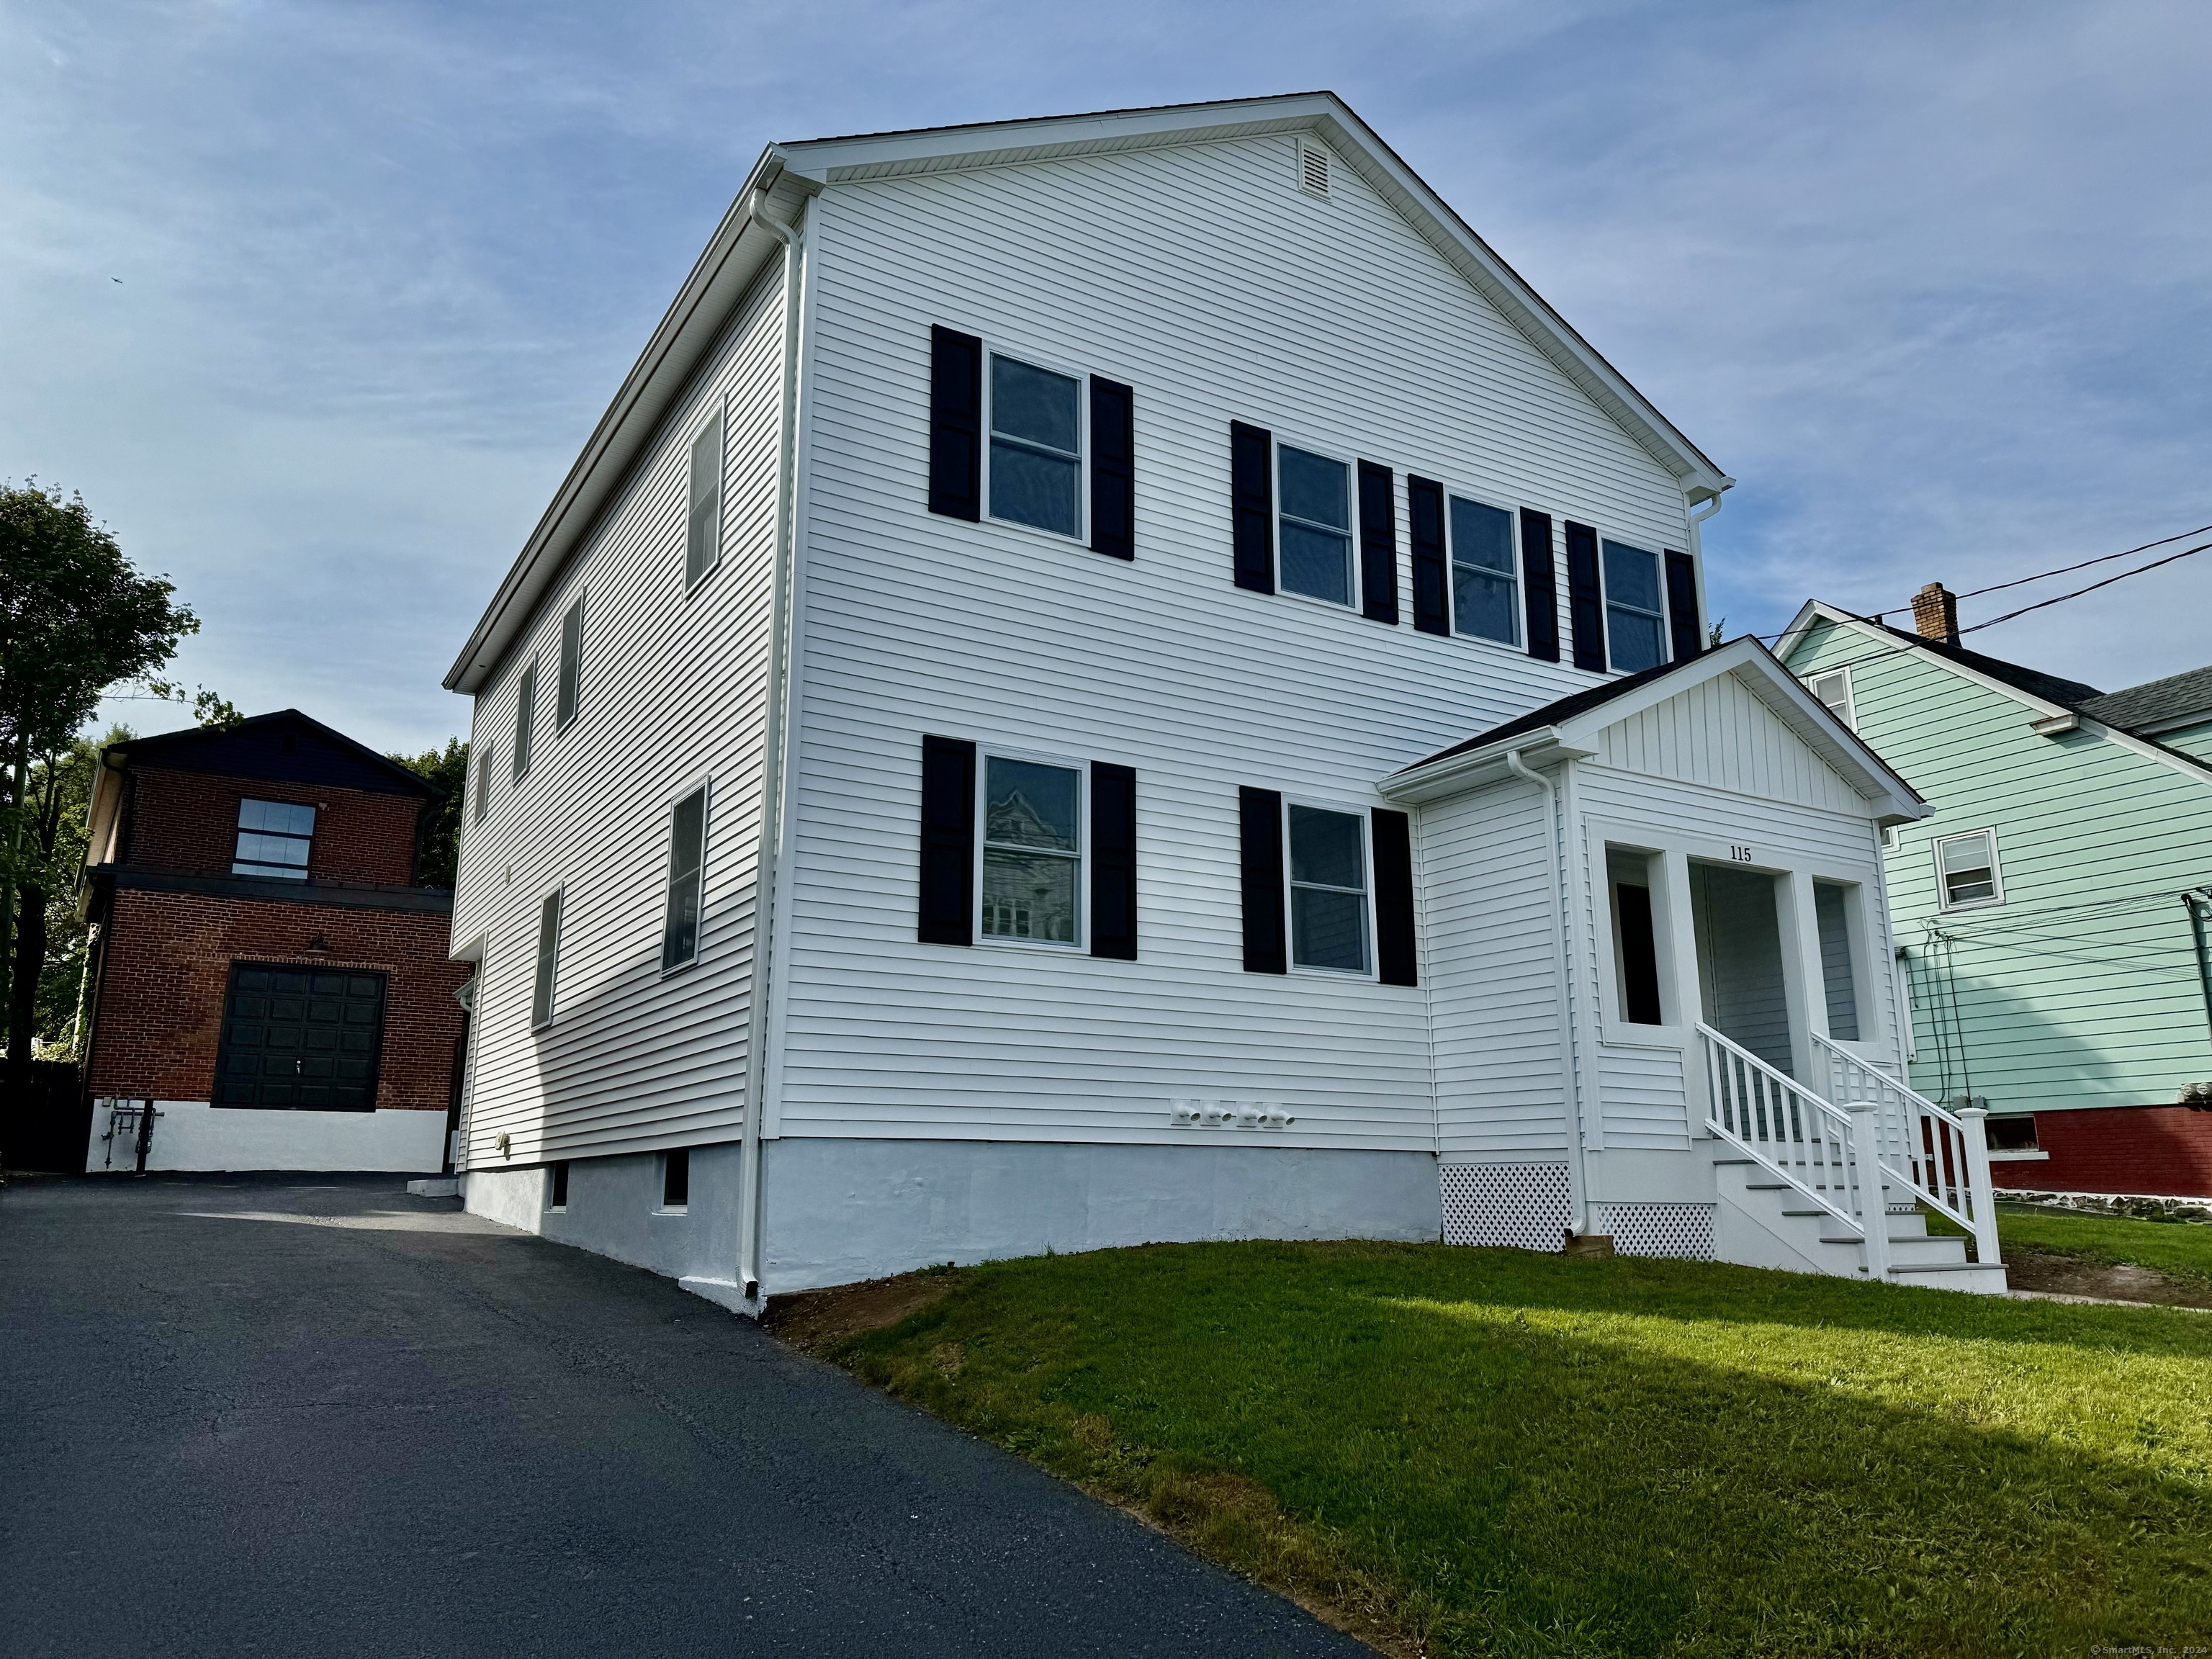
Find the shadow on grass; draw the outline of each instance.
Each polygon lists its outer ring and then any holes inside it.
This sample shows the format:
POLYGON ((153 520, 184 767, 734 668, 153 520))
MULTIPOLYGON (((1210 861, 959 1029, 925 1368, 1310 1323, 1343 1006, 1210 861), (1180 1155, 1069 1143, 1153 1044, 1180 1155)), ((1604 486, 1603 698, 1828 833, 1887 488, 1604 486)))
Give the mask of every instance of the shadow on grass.
POLYGON ((971 1269, 947 1302, 841 1350, 847 1364, 948 1417, 1152 1512, 1231 1564, 1323 1604, 1353 1595, 1392 1623, 1402 1648, 1456 1654, 1997 1654, 2085 1651, 2091 1644, 2188 1639, 2212 1630, 2212 1431, 2201 1402, 2212 1376, 2212 1340, 2184 1314, 2028 1305, 1680 1263, 1572 1264, 1514 1253, 1391 1247, 1248 1245, 1109 1252, 971 1269), (1218 1474, 1265 1491, 1273 1511, 1215 1526, 1206 1514, 1205 1478, 1218 1474))

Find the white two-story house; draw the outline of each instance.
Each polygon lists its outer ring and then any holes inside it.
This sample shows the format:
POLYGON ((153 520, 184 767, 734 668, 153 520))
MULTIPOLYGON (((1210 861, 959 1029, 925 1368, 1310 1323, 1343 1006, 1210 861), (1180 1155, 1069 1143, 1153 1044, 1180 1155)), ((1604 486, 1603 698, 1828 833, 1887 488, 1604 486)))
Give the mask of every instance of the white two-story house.
POLYGON ((453 949, 478 964, 460 1166, 471 1209, 666 1272, 728 1304, 945 1261, 1160 1240, 1350 1237, 1527 1244, 1607 1233, 1623 1248, 1983 1285, 2002 1272, 1919 1234, 1917 1202, 1972 1214, 1970 1120, 1929 1119, 1895 1083, 1898 1016, 1877 836, 1925 811, 1911 790, 1752 641, 1706 652, 1698 526, 1732 482, 1546 305, 1336 97, 1322 94, 769 146, 502 584, 447 681, 476 702, 453 949))

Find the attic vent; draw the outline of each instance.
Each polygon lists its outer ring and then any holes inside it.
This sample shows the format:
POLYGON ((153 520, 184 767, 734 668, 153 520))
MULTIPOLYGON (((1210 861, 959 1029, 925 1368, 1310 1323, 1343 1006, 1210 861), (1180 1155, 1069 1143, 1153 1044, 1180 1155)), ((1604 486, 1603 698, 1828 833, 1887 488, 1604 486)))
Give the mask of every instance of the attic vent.
POLYGON ((1316 145, 1301 143, 1298 149, 1299 185, 1305 192, 1325 198, 1330 195, 1330 153, 1316 145))

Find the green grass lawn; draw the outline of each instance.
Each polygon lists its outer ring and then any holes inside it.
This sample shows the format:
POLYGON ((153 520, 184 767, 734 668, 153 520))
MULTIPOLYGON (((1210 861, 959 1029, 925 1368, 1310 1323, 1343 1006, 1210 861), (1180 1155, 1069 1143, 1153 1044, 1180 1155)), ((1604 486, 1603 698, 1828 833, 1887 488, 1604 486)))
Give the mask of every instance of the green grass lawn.
POLYGON ((2016 1248, 2095 1262, 2140 1266, 2200 1286, 2212 1287, 2212 1224, 2149 1221, 1999 1205, 1997 1214, 2001 1250, 2008 1256, 2016 1248))
POLYGON ((2086 1655, 2093 1644, 2204 1641, 2212 1626, 2212 1317, 2185 1311, 2019 1302, 1679 1261, 1575 1262, 1525 1253, 1425 1246, 1246 1244, 1158 1247, 1007 1262, 947 1273, 943 1301, 828 1351, 859 1374, 1149 1515, 1198 1548, 1306 1600, 1389 1650, 1456 1655, 2086 1655))

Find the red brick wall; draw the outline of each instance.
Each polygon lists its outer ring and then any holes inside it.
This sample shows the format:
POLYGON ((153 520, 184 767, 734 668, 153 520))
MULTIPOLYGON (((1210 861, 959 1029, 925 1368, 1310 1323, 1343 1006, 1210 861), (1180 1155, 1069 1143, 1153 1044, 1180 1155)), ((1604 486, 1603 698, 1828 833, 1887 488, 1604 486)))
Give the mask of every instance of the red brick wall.
POLYGON ((240 801, 246 798, 308 805, 319 809, 308 860, 311 881, 404 885, 412 880, 418 799, 406 795, 141 766, 133 768, 131 837, 124 859, 135 866, 178 872, 229 875, 235 849, 240 801))
POLYGON ((1992 1181, 1998 1188, 2183 1196, 2212 1196, 2212 1111, 2181 1106, 2091 1109, 2035 1112, 2038 1143, 2048 1159, 1992 1161, 1992 1181))
POLYGON ((450 917, 442 912, 403 912, 124 889, 118 890, 107 925, 100 1001, 88 1069, 93 1095, 203 1101, 211 1099, 228 971, 234 959, 385 970, 389 975, 377 1107, 445 1110, 448 1105, 455 1047, 464 1018, 451 993, 468 976, 469 965, 446 960, 450 917), (328 954, 307 948, 319 935, 328 954))

